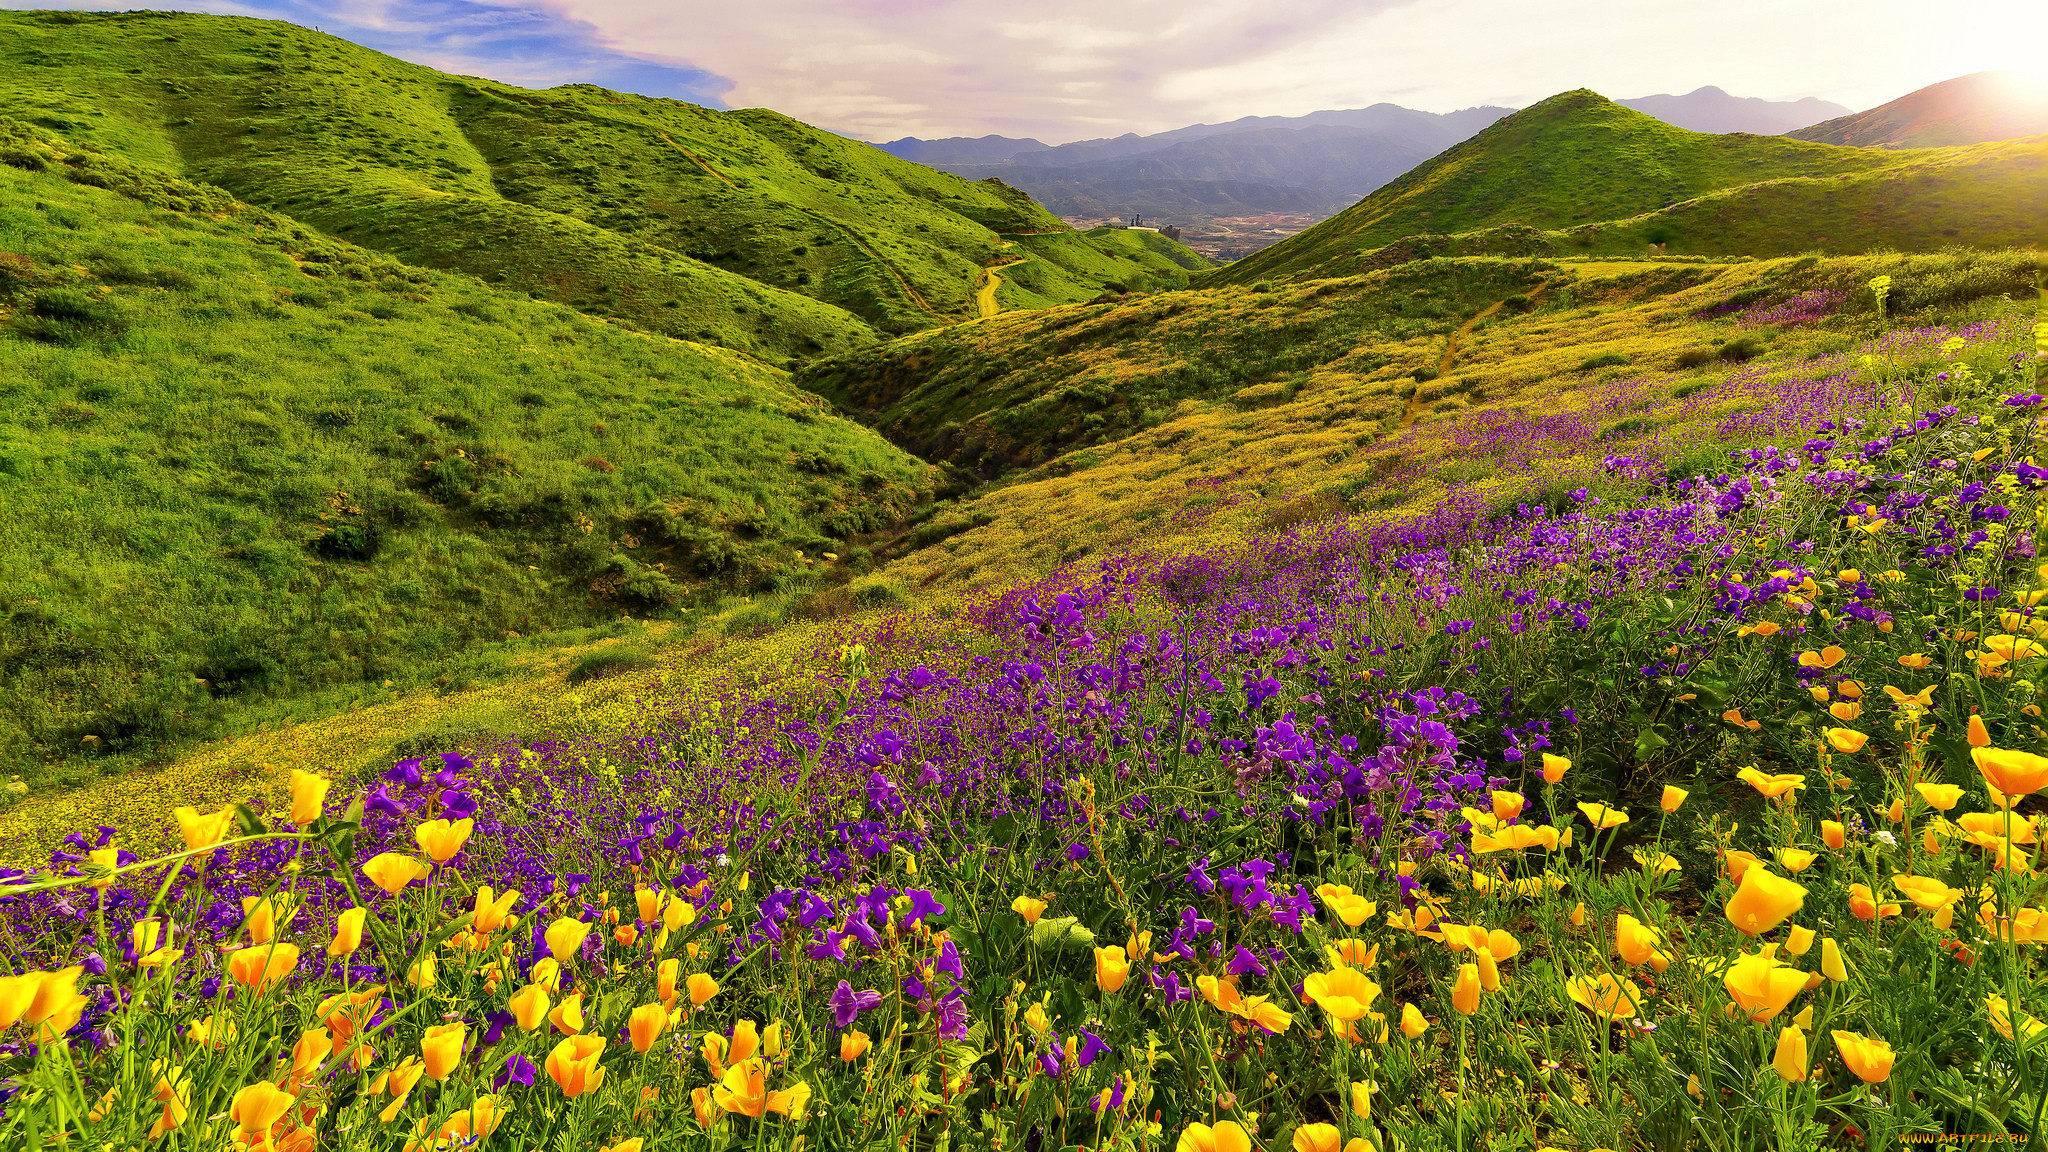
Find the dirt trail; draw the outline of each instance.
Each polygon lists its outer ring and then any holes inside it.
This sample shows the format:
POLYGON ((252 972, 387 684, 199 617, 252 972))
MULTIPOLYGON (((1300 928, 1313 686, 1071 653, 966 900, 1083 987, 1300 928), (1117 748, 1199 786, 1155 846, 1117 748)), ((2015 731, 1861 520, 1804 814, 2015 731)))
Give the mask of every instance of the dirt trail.
POLYGON ((996 300, 996 293, 1002 281, 996 270, 1029 261, 1032 257, 1020 255, 1003 263, 989 266, 985 268, 976 292, 976 299, 980 318, 990 318, 1001 312, 1001 307, 996 300))
MULTIPOLYGON (((1436 375, 1440 378, 1451 370, 1455 361, 1459 339, 1467 334, 1482 321, 1500 311, 1507 302, 1503 300, 1492 304, 1469 319, 1451 334, 1436 369, 1436 375)), ((1425 381, 1417 381, 1402 416, 1399 427, 1405 429, 1413 425, 1422 411, 1422 396, 1425 381)), ((1546 281, 1539 284, 1527 294, 1533 302, 1549 286, 1546 281)))
POLYGON ((701 157, 673 140, 665 131, 657 131, 660 138, 688 158, 704 171, 737 191, 736 185, 701 157))

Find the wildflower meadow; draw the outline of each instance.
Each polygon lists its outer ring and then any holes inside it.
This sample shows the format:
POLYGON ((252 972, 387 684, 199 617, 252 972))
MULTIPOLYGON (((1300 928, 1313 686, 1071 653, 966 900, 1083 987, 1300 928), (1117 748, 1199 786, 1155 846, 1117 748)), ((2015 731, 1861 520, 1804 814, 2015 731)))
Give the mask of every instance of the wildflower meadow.
POLYGON ((1450 495, 1426 516, 1302 523, 1228 547, 1093 557, 979 602, 944 628, 849 623, 798 681, 641 704, 651 719, 626 737, 508 743, 485 755, 406 759, 370 781, 294 774, 287 806, 176 810, 175 827, 82 829, 42 867, 0 875, 0 1146, 117 1149, 940 1149, 1361 1152, 1367 1149, 1877 1149, 1960 1133, 2038 1143, 2048 1092, 2040 943, 2048 938, 2037 794, 2048 786, 2040 696, 2048 627, 2039 380, 2048 327, 2020 313, 1963 330, 1897 331, 1717 433, 1720 467, 1698 472, 1648 451, 1606 457, 1601 482, 1505 510, 1450 495))

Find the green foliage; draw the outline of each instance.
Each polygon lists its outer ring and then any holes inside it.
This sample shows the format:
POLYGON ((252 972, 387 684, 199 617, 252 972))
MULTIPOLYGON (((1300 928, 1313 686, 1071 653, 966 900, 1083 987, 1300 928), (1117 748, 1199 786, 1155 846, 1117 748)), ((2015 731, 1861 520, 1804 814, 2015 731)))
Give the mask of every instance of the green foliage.
MULTIPOLYGON (((1442 336, 1496 301, 1520 294, 1554 266, 1528 260, 1423 261, 1318 288, 1216 289, 1053 308, 908 338, 806 366, 800 380, 929 459, 949 461, 991 476, 1161 423, 1184 401, 1230 399, 1248 408, 1290 398, 1315 371, 1372 374, 1388 362, 1378 345, 1442 336)), ((1398 415, 1400 403, 1389 393, 1381 402, 1398 415)), ((919 535, 916 546, 937 542, 919 535)))
MULTIPOLYGON (((951 176, 764 110, 725 112, 574 84, 539 92, 432 71, 291 24, 181 13, 0 13, 0 114, 19 117, 104 153, 200 179, 325 231, 428 267, 457 270, 646 330, 740 349, 777 361, 870 343, 876 337, 971 318, 980 269, 1008 257, 998 232, 1072 232, 1014 188, 951 176)), ((1052 276, 1032 291, 1047 301, 1085 300, 1099 284, 1052 276)), ((1104 249, 1092 256, 1115 280, 1144 273, 1158 262, 1104 249)))
POLYGON ((444 659, 505 637, 653 611, 770 578, 797 565, 795 549, 902 519, 928 497, 924 468, 867 431, 831 415, 778 371, 730 352, 623 331, 563 308, 395 262, 147 167, 77 152, 16 125, 0 133, 12 164, 0 167, 0 558, 0 761, 34 777, 86 752, 118 765, 214 730, 242 710, 351 683, 418 680, 444 659))

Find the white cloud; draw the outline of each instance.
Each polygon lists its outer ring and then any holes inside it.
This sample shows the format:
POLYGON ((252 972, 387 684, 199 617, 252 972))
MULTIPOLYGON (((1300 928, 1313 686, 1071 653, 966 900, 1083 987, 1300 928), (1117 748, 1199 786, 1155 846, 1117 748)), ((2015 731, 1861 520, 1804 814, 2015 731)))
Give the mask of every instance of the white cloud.
POLYGON ((544 0, 558 12, 591 26, 614 49, 686 60, 733 80, 732 106, 764 106, 856 136, 1035 135, 1050 142, 1261 114, 1288 114, 1388 101, 1442 111, 1484 103, 1523 105, 1576 86, 1626 98, 1715 84, 1737 94, 1784 98, 1815 94, 1861 109, 1955 74, 1995 67, 2028 67, 2048 31, 2048 5, 2038 0, 1952 0, 1935 13, 1921 0, 1000 0, 544 0))

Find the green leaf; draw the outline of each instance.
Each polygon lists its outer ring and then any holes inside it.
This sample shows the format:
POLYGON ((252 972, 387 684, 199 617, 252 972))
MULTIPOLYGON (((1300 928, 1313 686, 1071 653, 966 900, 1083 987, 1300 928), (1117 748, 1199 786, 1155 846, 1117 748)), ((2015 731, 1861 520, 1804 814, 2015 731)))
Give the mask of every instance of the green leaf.
POLYGON ((1090 949, 1094 946, 1096 937, 1092 931, 1079 923, 1073 916, 1049 919, 1041 918, 1032 928, 1030 937, 1032 945, 1041 951, 1080 950, 1090 949))
POLYGON ((1645 727, 1638 732, 1635 742, 1635 754, 1638 762, 1647 762, 1656 752, 1668 746, 1668 741, 1651 727, 1645 727))

